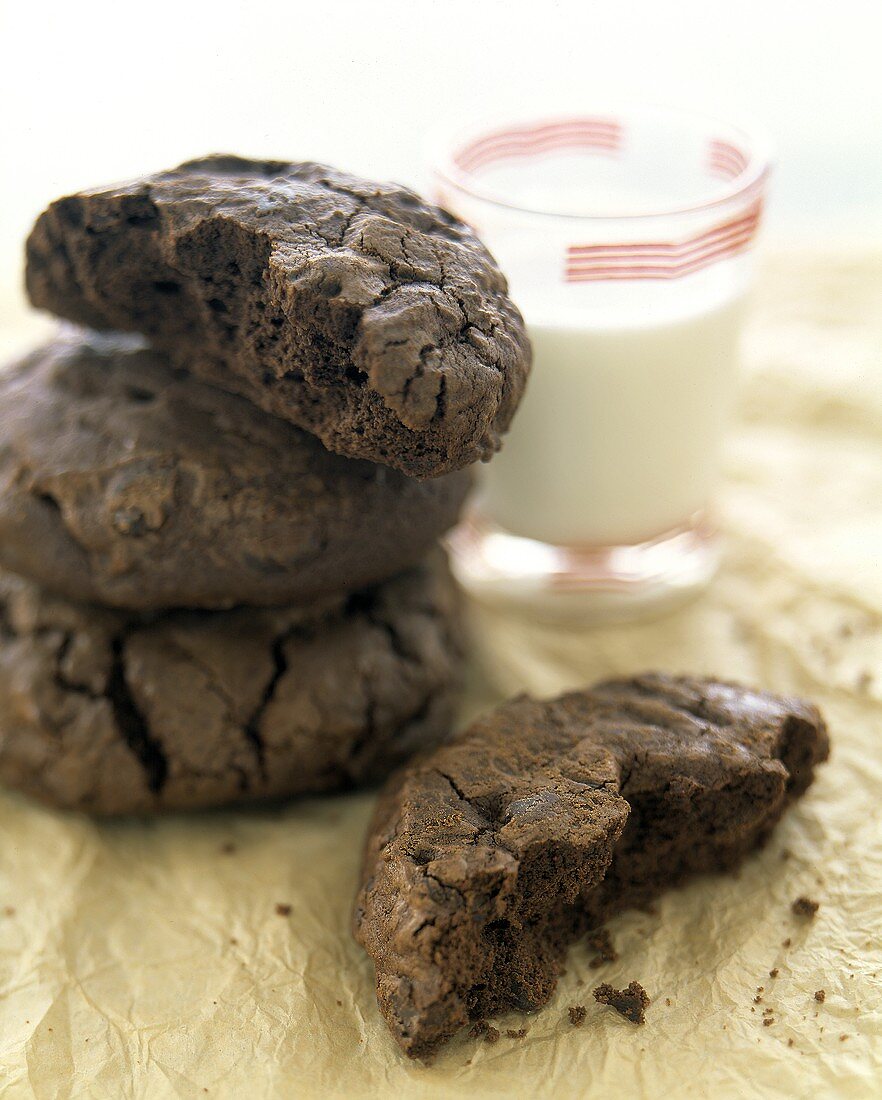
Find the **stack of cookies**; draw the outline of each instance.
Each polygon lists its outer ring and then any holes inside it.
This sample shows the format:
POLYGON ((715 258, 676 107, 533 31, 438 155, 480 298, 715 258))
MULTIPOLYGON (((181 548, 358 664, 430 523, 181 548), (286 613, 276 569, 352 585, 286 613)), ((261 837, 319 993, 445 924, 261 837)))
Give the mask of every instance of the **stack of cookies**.
POLYGON ((455 522, 470 485, 469 466, 495 452, 524 389, 530 356, 522 321, 493 260, 465 226, 402 188, 368 183, 324 166, 211 157, 132 183, 60 199, 40 217, 28 242, 27 285, 32 302, 77 325, 0 374, 0 766, 2 781, 55 805, 106 814, 208 806, 340 789, 379 778, 413 751, 448 736, 453 721, 462 652, 453 585, 437 540, 455 522))

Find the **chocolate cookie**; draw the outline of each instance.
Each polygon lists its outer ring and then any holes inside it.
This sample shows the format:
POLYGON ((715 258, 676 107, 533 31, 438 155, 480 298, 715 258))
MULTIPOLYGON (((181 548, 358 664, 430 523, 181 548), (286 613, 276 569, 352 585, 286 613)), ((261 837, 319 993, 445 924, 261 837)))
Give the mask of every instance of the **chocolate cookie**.
POLYGON ((55 806, 102 814, 197 808, 343 789, 379 779, 416 749, 448 735, 453 718, 460 670, 461 646, 452 581, 440 552, 432 561, 378 587, 310 609, 241 609, 225 612, 178 612, 148 619, 61 600, 12 575, 0 573, 0 781, 55 806))
POLYGON ((55 201, 36 223, 27 244, 27 283, 32 303, 90 327, 141 332, 195 373, 318 435, 330 450, 392 466, 418 477, 432 477, 492 456, 524 390, 530 357, 523 321, 508 296, 506 282, 490 255, 465 225, 402 187, 365 181, 322 165, 211 156, 123 185, 93 190, 55 201))
POLYGON ((412 1056, 426 1057, 463 1025, 510 1009, 535 1010, 550 998, 567 944, 621 908, 642 904, 693 874, 731 869, 765 839, 789 802, 804 792, 828 750, 827 730, 818 711, 808 704, 713 681, 646 675, 541 702, 522 696, 486 716, 451 743, 419 758, 392 779, 381 797, 368 838, 354 932, 375 962, 379 1006, 399 1044, 412 1056))
POLYGON ((70 598, 131 609, 200 608, 297 603, 381 581, 422 559, 440 535, 453 523, 470 484, 467 471, 423 483, 383 467, 330 454, 315 437, 257 409, 250 402, 198 382, 131 337, 72 334, 37 351, 0 376, 0 564, 70 598))

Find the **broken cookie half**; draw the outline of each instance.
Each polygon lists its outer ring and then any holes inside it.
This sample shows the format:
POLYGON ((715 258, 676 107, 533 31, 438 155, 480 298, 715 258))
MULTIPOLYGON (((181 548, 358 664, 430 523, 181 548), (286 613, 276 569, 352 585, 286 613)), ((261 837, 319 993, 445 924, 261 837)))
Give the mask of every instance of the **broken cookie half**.
POLYGON ((147 177, 58 199, 40 216, 28 240, 26 282, 33 305, 94 329, 138 332, 197 377, 246 397, 262 408, 318 436, 328 450, 391 467, 418 478, 435 477, 494 455, 521 399, 530 365, 530 349, 523 320, 509 297, 506 281, 492 257, 467 226, 406 188, 364 180, 321 164, 255 160, 223 155, 205 157, 147 177))
POLYGON ((693 874, 728 870, 764 841, 790 801, 809 787, 815 766, 829 755, 826 727, 818 710, 810 704, 711 680, 647 675, 540 702, 523 695, 485 716, 455 740, 404 768, 390 781, 380 799, 369 834, 355 916, 355 935, 376 963, 378 1004, 399 1044, 410 1056, 428 1057, 463 1025, 504 1011, 537 1009, 551 998, 567 945, 613 912, 647 901, 693 874))

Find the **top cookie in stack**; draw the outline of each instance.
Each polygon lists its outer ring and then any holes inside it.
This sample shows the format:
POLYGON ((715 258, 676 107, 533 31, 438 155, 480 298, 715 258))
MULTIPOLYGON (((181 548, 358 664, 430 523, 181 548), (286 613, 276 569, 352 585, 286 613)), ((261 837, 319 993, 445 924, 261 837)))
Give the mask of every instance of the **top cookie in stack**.
POLYGON ((319 165, 209 157, 145 179, 58 200, 39 218, 28 242, 27 282, 32 301, 79 325, 0 376, 0 566, 11 572, 0 575, 0 778, 55 804, 109 813, 207 805, 336 788, 379 777, 416 748, 447 735, 452 721, 462 648, 452 584, 436 540, 454 523, 471 481, 466 466, 496 450, 524 388, 530 357, 523 324, 490 255, 464 225, 405 189, 366 182, 319 165))
POLYGON ((37 221, 27 245, 27 284, 32 303, 92 329, 142 332, 177 365, 317 435, 330 451, 394 467, 415 477, 434 477, 491 457, 510 422, 525 387, 530 357, 523 321, 508 296, 506 281, 488 252, 465 225, 407 189, 364 181, 322 165, 212 156, 125 185, 93 190, 56 201, 37 221))

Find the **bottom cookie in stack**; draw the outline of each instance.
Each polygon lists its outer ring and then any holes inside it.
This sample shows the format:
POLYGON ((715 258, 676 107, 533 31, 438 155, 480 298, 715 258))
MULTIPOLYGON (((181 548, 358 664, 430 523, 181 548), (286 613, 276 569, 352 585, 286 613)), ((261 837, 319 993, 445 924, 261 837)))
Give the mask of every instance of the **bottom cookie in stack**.
POLYGON ((440 549, 422 564, 385 583, 308 607, 136 614, 68 601, 10 573, 0 573, 0 781, 52 805, 100 815, 200 808, 345 789, 379 779, 418 748, 444 738, 452 728, 462 657, 455 588, 440 549))

